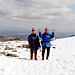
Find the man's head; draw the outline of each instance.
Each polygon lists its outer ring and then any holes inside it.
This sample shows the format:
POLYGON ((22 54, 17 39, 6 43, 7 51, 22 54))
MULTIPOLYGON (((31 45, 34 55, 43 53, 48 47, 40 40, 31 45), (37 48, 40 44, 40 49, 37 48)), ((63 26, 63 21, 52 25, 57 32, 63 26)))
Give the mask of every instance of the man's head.
POLYGON ((48 33, 49 29, 48 31, 48 28, 45 28, 45 33, 48 33))
POLYGON ((32 28, 32 34, 35 34, 35 30, 36 29, 32 28))

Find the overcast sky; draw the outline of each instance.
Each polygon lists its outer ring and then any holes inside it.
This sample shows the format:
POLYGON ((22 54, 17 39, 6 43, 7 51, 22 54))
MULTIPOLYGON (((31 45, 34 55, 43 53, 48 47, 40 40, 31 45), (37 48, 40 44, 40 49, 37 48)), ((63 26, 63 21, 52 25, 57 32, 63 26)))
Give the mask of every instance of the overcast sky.
POLYGON ((45 29, 43 28, 47 27, 51 30, 55 28, 57 30, 55 31, 62 32, 75 32, 75 0, 0 0, 0 31, 8 31, 8 30, 12 31, 10 30, 14 31, 29 30, 33 27, 36 29, 40 28, 41 29, 45 29))

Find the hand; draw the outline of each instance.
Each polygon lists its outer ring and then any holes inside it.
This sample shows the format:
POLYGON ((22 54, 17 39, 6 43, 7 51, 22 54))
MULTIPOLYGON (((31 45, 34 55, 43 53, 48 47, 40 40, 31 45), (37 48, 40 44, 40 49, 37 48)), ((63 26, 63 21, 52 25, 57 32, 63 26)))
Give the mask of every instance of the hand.
POLYGON ((54 28, 52 32, 53 32, 54 34, 55 30, 54 28))
POLYGON ((38 29, 39 33, 41 33, 41 31, 42 30, 38 29))

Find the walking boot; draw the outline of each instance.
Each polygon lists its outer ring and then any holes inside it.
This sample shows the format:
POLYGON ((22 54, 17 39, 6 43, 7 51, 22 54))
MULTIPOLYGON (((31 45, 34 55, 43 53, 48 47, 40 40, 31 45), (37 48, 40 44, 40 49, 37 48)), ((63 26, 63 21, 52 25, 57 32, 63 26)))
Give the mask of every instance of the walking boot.
POLYGON ((37 54, 34 54, 35 60, 37 60, 37 54))
POLYGON ((42 60, 44 60, 44 57, 42 57, 42 60))
POLYGON ((48 60, 48 57, 45 58, 48 60))

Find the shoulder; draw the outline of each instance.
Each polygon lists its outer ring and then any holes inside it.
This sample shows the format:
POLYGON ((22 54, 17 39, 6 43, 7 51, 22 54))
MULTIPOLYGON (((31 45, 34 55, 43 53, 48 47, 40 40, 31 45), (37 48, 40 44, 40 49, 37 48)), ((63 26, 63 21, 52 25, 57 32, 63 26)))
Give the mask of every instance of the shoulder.
POLYGON ((31 35, 30 33, 29 38, 31 35))
POLYGON ((44 33, 41 35, 45 35, 45 31, 44 33))
POLYGON ((33 35, 31 34, 27 37, 31 37, 33 35))

